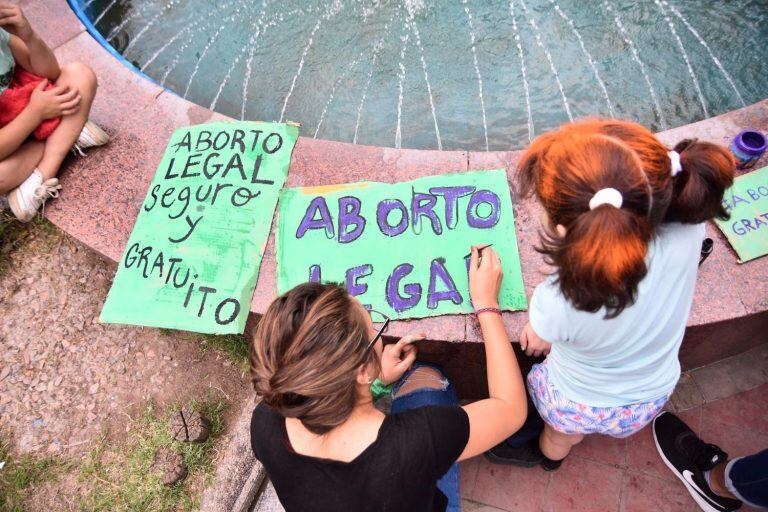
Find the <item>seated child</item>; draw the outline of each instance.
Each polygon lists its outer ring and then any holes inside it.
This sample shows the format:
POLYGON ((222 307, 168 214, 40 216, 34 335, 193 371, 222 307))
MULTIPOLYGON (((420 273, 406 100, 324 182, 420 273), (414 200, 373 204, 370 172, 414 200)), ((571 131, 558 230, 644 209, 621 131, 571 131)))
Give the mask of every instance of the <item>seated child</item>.
MULTIPOLYGON (((692 302, 705 221, 724 214, 721 203, 724 192, 733 182, 734 161, 726 149, 710 143, 683 141, 671 153, 649 132, 637 124, 618 121, 588 121, 569 125, 535 140, 520 162, 522 193, 535 193, 546 213, 541 250, 557 271, 535 289, 531 302, 528 323, 519 337, 521 345, 529 354, 549 354, 544 362, 534 366, 528 376, 529 393, 546 424, 536 451, 545 470, 557 469, 573 447, 586 435, 596 433, 626 438, 644 427, 661 411, 681 375, 678 355, 692 302)), ((496 462, 531 465, 507 449, 491 458, 496 462)), ((532 451, 529 446, 524 452, 529 458, 532 451)))
POLYGON ((105 144, 109 138, 98 126, 87 120, 96 90, 96 77, 91 69, 80 63, 68 64, 60 67, 53 53, 34 31, 18 6, 0 1, 0 194, 8 194, 8 201, 14 215, 23 222, 31 220, 37 211, 49 197, 57 197, 61 188, 55 176, 68 152, 105 144))

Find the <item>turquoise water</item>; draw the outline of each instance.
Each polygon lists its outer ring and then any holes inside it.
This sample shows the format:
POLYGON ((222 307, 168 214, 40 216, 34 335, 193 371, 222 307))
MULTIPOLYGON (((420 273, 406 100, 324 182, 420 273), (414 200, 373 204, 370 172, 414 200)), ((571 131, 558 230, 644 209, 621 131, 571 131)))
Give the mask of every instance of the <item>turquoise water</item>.
POLYGON ((709 0, 562 0, 340 1, 333 2, 257 0, 79 0, 96 27, 120 53, 155 80, 185 98, 235 118, 300 121, 303 136, 393 147, 492 150, 516 149, 525 146, 531 138, 572 118, 600 115, 634 119, 658 131, 716 115, 768 97, 768 0, 713 1, 709 0))

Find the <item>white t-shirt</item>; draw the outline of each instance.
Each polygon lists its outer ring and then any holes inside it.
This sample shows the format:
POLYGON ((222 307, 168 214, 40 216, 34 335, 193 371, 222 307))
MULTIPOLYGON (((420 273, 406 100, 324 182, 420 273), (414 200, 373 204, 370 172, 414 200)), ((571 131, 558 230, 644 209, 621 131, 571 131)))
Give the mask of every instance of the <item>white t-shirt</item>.
POLYGON ((4 29, 0 29, 0 94, 6 90, 10 84, 14 73, 15 63, 9 44, 9 34, 4 29))
POLYGON ((692 303, 702 241, 705 235, 705 224, 691 225, 671 223, 657 228, 657 233, 650 245, 647 258, 648 272, 639 285, 636 302, 622 311, 615 319, 604 319, 605 309, 592 313, 576 310, 560 291, 554 276, 550 276, 535 289, 531 302, 529 316, 532 328, 543 340, 553 343, 547 364, 553 385, 563 396, 575 402, 596 407, 611 407, 655 400, 671 393, 681 375, 678 354, 692 303))

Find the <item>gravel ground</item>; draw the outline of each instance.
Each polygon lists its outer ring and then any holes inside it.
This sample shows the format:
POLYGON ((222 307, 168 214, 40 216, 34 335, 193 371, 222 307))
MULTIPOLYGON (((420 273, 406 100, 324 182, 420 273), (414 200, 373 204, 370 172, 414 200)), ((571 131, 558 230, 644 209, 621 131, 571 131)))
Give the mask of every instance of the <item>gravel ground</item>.
POLYGON ((250 395, 247 380, 239 367, 215 350, 204 350, 204 338, 195 334, 138 327, 99 324, 98 316, 117 266, 67 236, 46 222, 36 224, 22 234, 25 238, 9 256, 0 279, 0 434, 22 452, 76 454, 88 451, 92 441, 105 434, 113 438, 130 429, 131 419, 151 402, 160 405, 222 397, 233 404, 225 418, 234 417, 250 395))

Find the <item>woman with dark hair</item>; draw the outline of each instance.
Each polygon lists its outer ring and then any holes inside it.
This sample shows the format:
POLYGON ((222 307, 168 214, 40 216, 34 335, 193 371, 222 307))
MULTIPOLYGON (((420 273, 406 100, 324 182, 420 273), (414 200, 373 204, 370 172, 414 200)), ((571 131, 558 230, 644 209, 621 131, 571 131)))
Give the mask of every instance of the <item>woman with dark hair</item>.
POLYGON ((418 350, 413 343, 424 336, 406 336, 394 344, 383 346, 381 335, 384 327, 375 328, 367 310, 340 285, 302 284, 272 302, 258 326, 251 349, 251 372, 254 388, 263 400, 254 409, 251 426, 252 449, 263 464, 286 511, 460 511, 458 461, 481 454, 519 429, 526 416, 526 397, 521 373, 503 326, 497 300, 502 278, 501 262, 493 249, 472 247, 469 276, 470 293, 484 337, 490 398, 460 408, 454 390, 441 371, 432 366, 413 364, 418 350), (392 411, 388 416, 373 407, 371 385, 394 385, 392 411))

